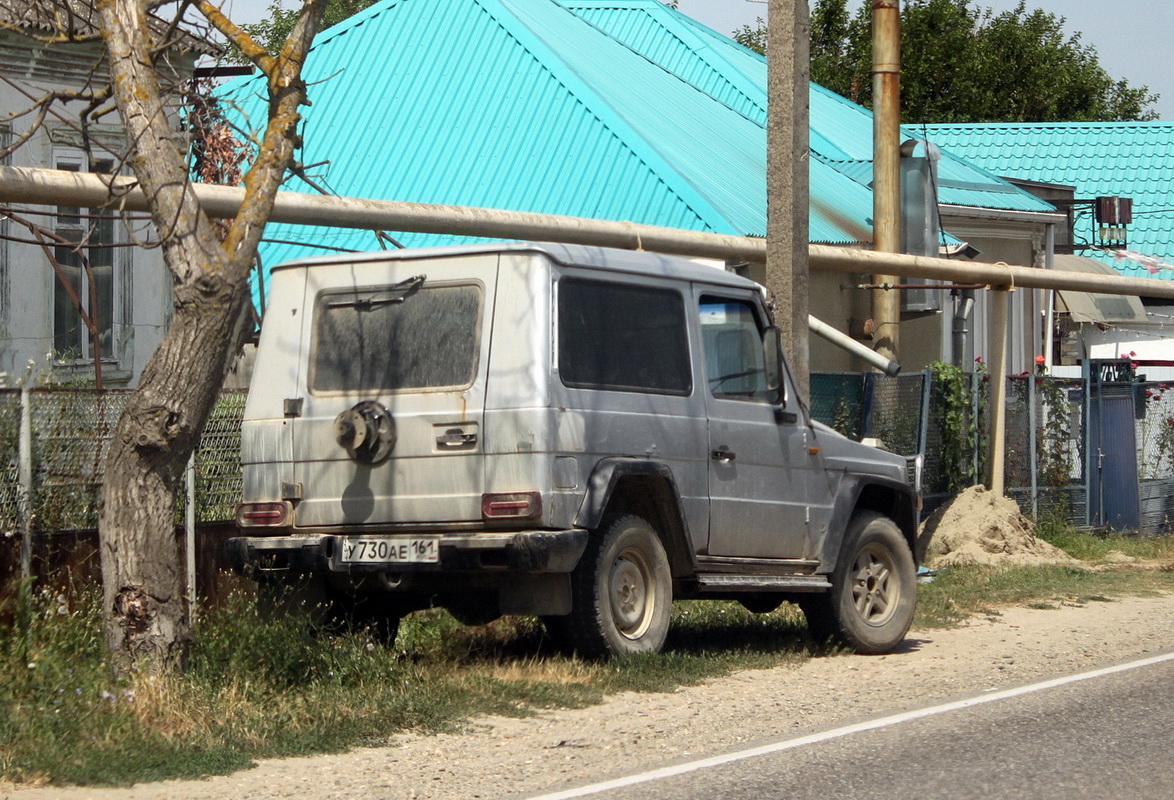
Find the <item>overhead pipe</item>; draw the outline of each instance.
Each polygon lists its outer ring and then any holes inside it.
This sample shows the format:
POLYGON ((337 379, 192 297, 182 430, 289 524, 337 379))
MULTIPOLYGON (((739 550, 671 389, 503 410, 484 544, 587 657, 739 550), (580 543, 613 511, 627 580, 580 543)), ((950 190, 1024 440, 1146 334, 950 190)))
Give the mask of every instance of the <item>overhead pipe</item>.
MULTIPOLYGON (((690 231, 642 224, 481 208, 311 195, 293 192, 278 192, 269 222, 353 229, 406 231, 492 238, 549 241, 759 263, 765 261, 765 239, 690 231)), ((1174 282, 971 261, 960 261, 821 245, 809 245, 811 265, 815 269, 858 274, 890 273, 899 276, 980 284, 993 287, 1023 287, 1174 299, 1174 282)), ((113 201, 108 180, 93 174, 0 165, 0 203, 58 205, 138 211, 149 209, 133 177, 116 178, 113 201)), ((236 217, 245 193, 242 188, 193 183, 190 188, 210 217, 236 217)))
MULTIPOLYGON (((873 222, 875 251, 897 253, 901 251, 901 191, 900 168, 901 145, 900 122, 900 0, 872 0, 873 167, 873 222)), ((876 288, 871 294, 871 311, 875 349, 887 358, 896 358, 899 351, 900 294, 876 288)), ((878 284, 895 284, 894 276, 873 273, 872 282, 878 284)))
POLYGON ((900 372, 900 364, 869 348, 835 328, 825 323, 813 316, 808 315, 808 328, 813 333, 860 358, 886 375, 894 376, 900 372))

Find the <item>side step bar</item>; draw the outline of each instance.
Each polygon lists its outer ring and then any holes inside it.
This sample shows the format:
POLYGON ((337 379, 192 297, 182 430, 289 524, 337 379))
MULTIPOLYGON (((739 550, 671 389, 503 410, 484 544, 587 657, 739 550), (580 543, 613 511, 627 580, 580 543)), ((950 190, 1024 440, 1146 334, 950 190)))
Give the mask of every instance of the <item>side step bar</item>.
POLYGON ((701 592, 721 592, 744 591, 773 592, 819 592, 829 590, 831 586, 824 575, 789 575, 785 576, 730 574, 706 574, 698 576, 698 587, 701 592))

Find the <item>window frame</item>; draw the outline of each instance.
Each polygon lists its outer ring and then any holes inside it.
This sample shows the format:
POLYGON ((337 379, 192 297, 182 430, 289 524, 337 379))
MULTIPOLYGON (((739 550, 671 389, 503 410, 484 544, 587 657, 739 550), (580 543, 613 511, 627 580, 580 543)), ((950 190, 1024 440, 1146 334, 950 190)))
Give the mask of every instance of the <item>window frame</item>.
POLYGON ((317 388, 319 363, 318 354, 321 346, 322 332, 321 324, 323 311, 332 304, 331 298, 350 298, 352 303, 339 302, 338 305, 356 305, 360 297, 367 295, 375 296, 396 293, 397 286, 384 284, 358 287, 334 287, 320 290, 313 299, 311 322, 311 343, 306 380, 306 388, 313 396, 339 396, 357 393, 375 394, 380 396, 456 392, 468 390, 477 382, 481 369, 484 321, 488 294, 484 283, 476 278, 444 281, 427 281, 419 287, 420 291, 450 288, 467 288, 475 290, 477 303, 473 334, 470 346, 473 358, 469 379, 466 383, 437 386, 396 388, 381 387, 347 386, 343 388, 317 388))
MULTIPOLYGON (((58 242, 53 243, 54 256, 64 267, 78 270, 74 288, 84 308, 93 309, 89 285, 81 259, 75 253, 76 265, 61 260, 61 251, 83 248, 94 272, 108 269, 108 295, 104 300, 99 293, 98 301, 103 307, 98 317, 100 334, 103 338, 101 363, 116 366, 120 360, 117 351, 118 330, 123 324, 123 296, 124 268, 116 246, 122 243, 114 213, 104 209, 84 209, 76 206, 56 205, 52 213, 53 233, 74 243, 74 247, 58 242)), ((55 364, 63 366, 87 366, 95 363, 92 337, 65 290, 56 271, 48 264, 51 281, 52 330, 50 337, 55 364), (66 307, 76 326, 76 332, 59 330, 61 313, 66 307), (66 335, 73 339, 66 348, 59 347, 66 335)), ((81 148, 70 146, 54 146, 52 153, 53 168, 67 171, 116 174, 115 158, 94 158, 81 148)), ((96 288, 102 289, 96 274, 96 288)))
POLYGON ((689 311, 688 288, 645 280, 625 280, 619 275, 603 276, 570 272, 559 275, 554 282, 554 306, 552 367, 564 387, 575 390, 621 392, 627 394, 673 397, 691 397, 695 389, 694 356, 689 329, 689 311), (564 327, 563 303, 566 298, 565 291, 567 282, 574 284, 586 284, 618 289, 622 291, 643 292, 672 298, 676 306, 674 311, 679 313, 679 348, 675 354, 684 358, 683 371, 678 375, 685 378, 684 386, 680 388, 661 386, 636 385, 568 379, 564 355, 564 333, 569 333, 564 327))
MULTIPOLYGON (((746 402, 773 405, 780 402, 779 397, 773 396, 769 386, 767 363, 768 354, 764 336, 770 326, 759 304, 752 299, 744 296, 736 296, 705 287, 697 295, 695 308, 697 316, 698 334, 702 350, 701 367, 706 391, 709 398, 721 401, 746 402), (718 393, 710 383, 719 376, 711 376, 709 369, 709 349, 706 341, 705 326, 702 322, 702 307, 708 304, 734 304, 747 308, 754 323, 756 352, 762 360, 757 367, 760 372, 761 386, 754 394, 718 393)), ((780 390, 780 396, 785 396, 785 390, 780 390)), ((785 380, 780 372, 780 379, 785 380)))

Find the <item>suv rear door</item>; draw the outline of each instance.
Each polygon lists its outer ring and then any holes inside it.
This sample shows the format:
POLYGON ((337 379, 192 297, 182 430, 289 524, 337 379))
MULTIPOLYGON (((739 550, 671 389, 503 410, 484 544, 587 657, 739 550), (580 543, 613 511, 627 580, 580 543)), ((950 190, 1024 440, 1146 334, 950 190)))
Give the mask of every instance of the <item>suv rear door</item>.
POLYGON ((296 508, 296 525, 304 527, 480 522, 484 477, 482 454, 485 393, 498 262, 497 254, 480 254, 449 259, 365 261, 309 270, 304 310, 310 354, 299 380, 298 414, 290 418, 295 480, 302 498, 296 508), (395 443, 388 460, 367 465, 352 458, 336 438, 335 417, 364 401, 376 401, 386 408, 394 421, 395 443))

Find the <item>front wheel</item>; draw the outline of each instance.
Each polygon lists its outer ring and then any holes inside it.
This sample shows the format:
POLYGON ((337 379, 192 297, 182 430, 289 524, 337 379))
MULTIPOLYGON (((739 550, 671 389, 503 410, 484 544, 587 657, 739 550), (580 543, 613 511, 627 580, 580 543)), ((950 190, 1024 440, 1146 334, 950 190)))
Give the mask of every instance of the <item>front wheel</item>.
POLYGON ((586 551, 572 575, 572 611, 570 615, 547 620, 569 647, 583 656, 590 657, 658 652, 666 639, 671 616, 672 578, 665 550, 652 526, 639 516, 627 515, 607 519, 593 534, 586 551))
POLYGON ((832 589, 826 594, 805 596, 800 602, 813 636, 819 639, 832 638, 863 654, 879 654, 889 652, 903 640, 913 620, 916 589, 916 567, 908 544, 893 520, 874 512, 860 512, 853 517, 843 544, 839 560, 831 577, 832 589))

